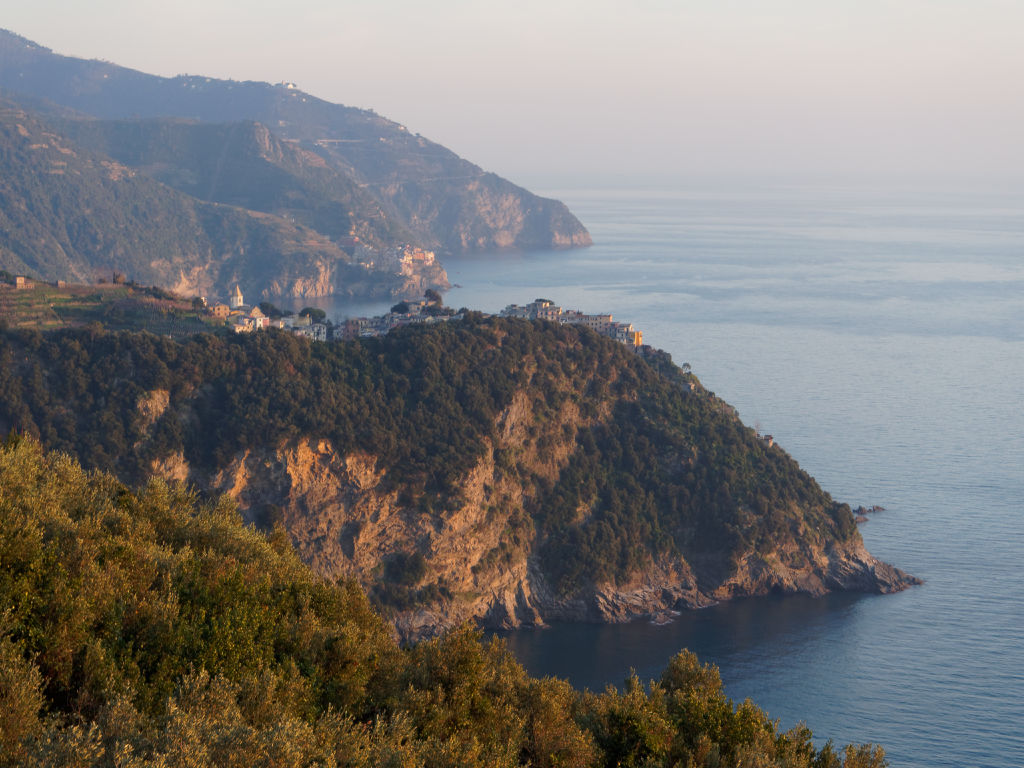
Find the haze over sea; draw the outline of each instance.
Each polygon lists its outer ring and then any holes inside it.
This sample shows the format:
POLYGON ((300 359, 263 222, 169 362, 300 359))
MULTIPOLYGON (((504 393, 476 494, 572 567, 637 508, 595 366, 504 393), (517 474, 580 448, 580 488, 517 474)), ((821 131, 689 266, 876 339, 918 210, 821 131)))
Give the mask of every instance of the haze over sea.
MULTIPOLYGON (((644 680, 657 677, 670 657, 685 646, 719 667, 728 694, 737 700, 749 697, 787 728, 803 719, 821 741, 881 743, 894 766, 1024 766, 1024 197, 1022 192, 869 189, 820 185, 686 189, 567 189, 545 193, 565 201, 589 228, 597 245, 586 250, 473 257, 445 261, 454 288, 446 303, 489 311, 544 296, 567 308, 610 313, 643 329, 645 341, 670 352, 677 363, 689 362, 704 384, 737 408, 743 421, 772 436, 839 501, 885 507, 860 528, 870 552, 926 580, 924 585, 893 596, 777 597, 742 601, 684 614, 670 625, 562 626, 512 633, 507 642, 532 673, 568 677, 576 686, 600 689, 635 672, 644 680)), ((335 315, 381 311, 378 307, 336 307, 335 315)))

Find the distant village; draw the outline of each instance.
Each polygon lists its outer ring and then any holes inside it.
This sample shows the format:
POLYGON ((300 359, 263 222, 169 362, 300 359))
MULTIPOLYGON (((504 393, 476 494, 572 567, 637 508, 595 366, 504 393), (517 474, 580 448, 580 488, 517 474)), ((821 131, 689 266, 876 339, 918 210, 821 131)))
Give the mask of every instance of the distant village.
MULTIPOLYGON (((371 250, 365 248, 355 251, 358 260, 365 268, 383 270, 406 276, 412 276, 418 274, 422 268, 435 264, 436 260, 434 252, 409 244, 403 244, 385 249, 382 253, 378 254, 371 250)), ((353 244, 358 247, 359 237, 351 236, 343 241, 343 245, 353 244)))
MULTIPOLYGON (((211 317, 222 321, 236 333, 250 333, 269 328, 275 328, 316 341, 347 340, 385 335, 395 328, 408 325, 437 323, 463 319, 462 313, 444 305, 441 295, 435 290, 427 290, 423 299, 402 301, 394 305, 388 313, 379 316, 349 318, 337 323, 329 322, 323 309, 307 308, 298 313, 284 312, 265 302, 258 306, 246 304, 240 286, 236 284, 226 303, 208 305, 205 298, 192 300, 194 308, 203 310, 211 317)), ((643 353, 650 350, 643 342, 643 334, 630 323, 614 321, 612 314, 589 314, 576 310, 564 309, 548 299, 539 298, 525 305, 509 304, 498 315, 502 317, 550 321, 565 325, 581 325, 643 353)), ((388 253, 388 258, 399 259, 400 263, 414 263, 434 256, 429 251, 417 252, 388 253)), ((33 288, 36 282, 26 277, 2 273, 15 291, 33 288)), ((59 288, 66 286, 62 280, 52 284, 59 288)), ((120 282, 116 274, 113 283, 120 282)))
POLYGON ((206 309, 215 318, 223 319, 236 333, 247 333, 270 328, 276 328, 289 331, 297 335, 320 341, 328 341, 330 326, 326 323, 316 321, 311 314, 287 315, 272 317, 258 306, 245 305, 243 293, 237 283, 234 290, 230 296, 227 304, 219 303, 206 309))
MULTIPOLYGON (((444 306, 440 295, 433 291, 428 291, 423 300, 398 302, 388 313, 380 316, 349 318, 337 324, 319 321, 309 314, 293 315, 271 318, 258 307, 248 307, 237 284, 228 305, 218 304, 209 309, 212 316, 224 318, 236 333, 252 332, 272 327, 282 329, 316 341, 345 340, 385 335, 395 328, 415 324, 429 324, 462 319, 463 314, 444 306)), ((566 325, 581 325, 640 351, 644 350, 642 331, 636 329, 631 323, 615 322, 611 314, 587 314, 577 310, 566 310, 547 299, 540 298, 523 306, 510 304, 498 314, 502 317, 545 320, 566 325)))
POLYGON ((384 335, 394 328, 405 325, 430 323, 461 319, 462 315, 443 305, 440 295, 433 291, 427 291, 427 298, 417 301, 403 301, 393 306, 391 311, 383 316, 350 318, 336 324, 327 321, 322 310, 272 317, 258 307, 246 305, 240 288, 237 284, 227 304, 217 304, 207 310, 212 316, 223 319, 236 333, 248 333, 270 328, 278 328, 316 341, 343 340, 384 335))

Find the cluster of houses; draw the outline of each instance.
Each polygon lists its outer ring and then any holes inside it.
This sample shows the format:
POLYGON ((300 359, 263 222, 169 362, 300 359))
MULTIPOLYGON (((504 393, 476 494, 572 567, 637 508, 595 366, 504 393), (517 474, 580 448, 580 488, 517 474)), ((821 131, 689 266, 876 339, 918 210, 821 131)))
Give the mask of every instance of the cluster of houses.
POLYGON ((446 308, 441 307, 435 302, 421 300, 401 302, 397 307, 402 307, 405 311, 391 311, 382 316, 349 318, 335 327, 335 338, 350 339, 385 335, 396 327, 417 324, 429 324, 462 319, 463 315, 446 308))
POLYGON ((312 321, 310 317, 306 315, 270 318, 256 306, 247 306, 240 288, 237 284, 227 304, 219 303, 208 309, 210 314, 225 321, 236 333, 252 332, 272 327, 290 331, 295 334, 318 341, 327 341, 329 334, 329 326, 324 323, 312 321))
MULTIPOLYGON (((388 248, 379 254, 364 253, 362 262, 365 267, 382 270, 406 276, 413 276, 420 273, 422 268, 433 265, 436 260, 434 252, 409 244, 403 244, 388 248)), ((354 237, 350 239, 358 245, 358 238, 354 237)))
MULTIPOLYGON (((441 305, 438 301, 422 300, 401 302, 382 316, 349 318, 336 325, 313 321, 309 316, 294 316, 271 319, 258 308, 245 305, 241 289, 237 285, 227 304, 217 304, 209 310, 216 317, 221 317, 238 333, 251 332, 271 327, 279 328, 318 341, 333 339, 353 339, 385 335, 395 328, 408 325, 438 323, 461 319, 463 315, 441 305)), ((640 351, 644 351, 642 332, 629 323, 615 322, 611 314, 588 314, 575 310, 565 310, 546 299, 537 299, 524 306, 511 304, 499 313, 503 317, 546 320, 563 324, 581 325, 640 351)))
MULTIPOLYGON (((586 314, 576 310, 564 310, 547 299, 538 299, 524 306, 510 305, 500 312, 500 316, 517 318, 546 320, 563 324, 582 325, 640 351, 644 351, 642 332, 629 323, 615 322, 611 314, 586 314)), ((403 302, 405 311, 392 311, 382 316, 351 318, 335 328, 335 338, 349 339, 384 335, 396 327, 413 324, 427 324, 461 319, 463 314, 457 314, 452 310, 439 307, 436 303, 422 300, 417 302, 403 302)))
POLYGON ((638 349, 643 347, 642 331, 635 329, 631 323, 614 322, 611 314, 586 314, 576 310, 565 310, 546 299, 538 299, 524 306, 510 304, 500 314, 504 317, 511 317, 546 320, 563 324, 582 325, 591 329, 598 333, 638 349))

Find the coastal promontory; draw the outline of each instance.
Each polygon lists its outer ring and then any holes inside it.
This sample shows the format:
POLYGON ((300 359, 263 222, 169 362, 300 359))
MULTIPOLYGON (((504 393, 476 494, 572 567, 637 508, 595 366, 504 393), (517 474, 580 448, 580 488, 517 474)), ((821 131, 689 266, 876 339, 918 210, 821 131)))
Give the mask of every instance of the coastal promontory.
POLYGON ((322 344, 271 331, 241 336, 201 335, 179 342, 143 333, 6 331, 0 338, 0 428, 38 436, 47 447, 73 453, 87 466, 109 471, 135 485, 155 475, 196 488, 205 496, 229 495, 253 525, 287 533, 303 560, 324 577, 356 579, 407 640, 428 636, 470 620, 489 627, 512 627, 560 620, 621 621, 666 613, 745 595, 846 590, 892 593, 918 581, 866 552, 849 506, 833 499, 781 448, 741 423, 734 410, 660 352, 630 347, 579 326, 469 314, 449 322, 400 328, 380 337, 322 344))

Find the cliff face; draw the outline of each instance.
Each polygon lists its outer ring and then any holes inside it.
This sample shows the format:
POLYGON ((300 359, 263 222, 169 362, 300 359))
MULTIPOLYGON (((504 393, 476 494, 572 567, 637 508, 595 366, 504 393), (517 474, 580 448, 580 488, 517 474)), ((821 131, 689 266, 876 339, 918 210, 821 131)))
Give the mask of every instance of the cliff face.
POLYGON ((469 179, 462 181, 450 180, 447 197, 441 199, 424 184, 397 183, 386 186, 382 192, 419 239, 444 252, 455 253, 490 251, 510 248, 539 250, 590 246, 593 242, 588 232, 563 203, 533 195, 500 177, 475 169, 469 179))
POLYGON ((520 477, 527 472, 542 482, 557 480, 578 446, 566 436, 587 425, 577 409, 567 405, 553 418, 538 420, 529 394, 520 391, 496 422, 496 438, 473 468, 460 478, 454 502, 433 508, 407 502, 384 482, 387 472, 371 454, 339 452, 328 440, 301 439, 275 450, 249 450, 236 455, 228 467, 212 475, 191 474, 182 456, 153 464, 153 471, 173 480, 188 479, 209 491, 231 495, 249 521, 262 526, 283 525, 304 561, 325 578, 355 577, 372 596, 391 575, 389 564, 408 560, 410 552, 422 557, 422 567, 404 579, 410 605, 391 606, 390 614, 399 635, 406 640, 422 639, 471 620, 487 628, 506 629, 563 621, 610 623, 660 617, 738 597, 784 593, 823 595, 831 591, 896 592, 920 581, 869 555, 858 534, 847 541, 822 543, 801 531, 793 542, 743 552, 724 568, 720 561, 691 563, 683 556, 662 556, 622 580, 591 581, 566 593, 551 582, 535 528, 521 533, 516 518, 539 499, 538 481, 524 483, 520 477), (520 457, 515 473, 503 470, 499 456, 512 451, 520 457))

